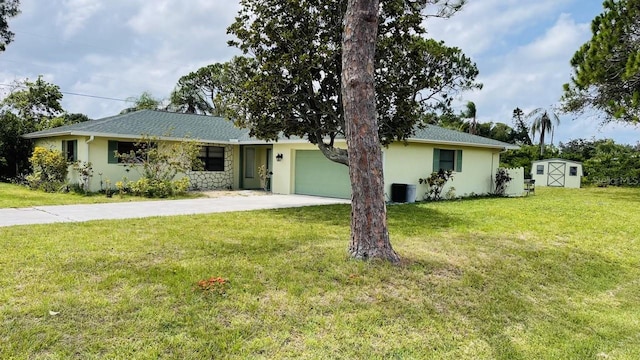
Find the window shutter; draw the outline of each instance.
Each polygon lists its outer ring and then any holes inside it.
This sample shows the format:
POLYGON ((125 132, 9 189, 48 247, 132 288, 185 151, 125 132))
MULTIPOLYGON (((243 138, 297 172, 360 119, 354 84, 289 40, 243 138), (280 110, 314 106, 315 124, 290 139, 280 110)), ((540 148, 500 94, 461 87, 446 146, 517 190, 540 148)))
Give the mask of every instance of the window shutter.
POLYGON ((116 141, 112 140, 108 141, 108 163, 111 164, 116 164, 118 163, 118 159, 115 155, 115 153, 118 149, 118 142, 116 141))
POLYGON ((433 172, 438 172, 440 169, 440 149, 435 149, 434 147, 433 154, 433 172))
POLYGON ((456 150, 456 172, 461 172, 462 170, 462 150, 456 150))

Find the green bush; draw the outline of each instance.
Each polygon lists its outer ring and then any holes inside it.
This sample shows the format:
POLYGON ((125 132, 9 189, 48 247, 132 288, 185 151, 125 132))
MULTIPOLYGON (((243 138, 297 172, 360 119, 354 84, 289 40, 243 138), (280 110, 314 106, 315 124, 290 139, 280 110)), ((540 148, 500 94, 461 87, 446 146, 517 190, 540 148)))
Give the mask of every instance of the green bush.
POLYGON ((53 192, 60 191, 67 182, 68 166, 67 162, 64 156, 60 151, 48 149, 41 147, 36 147, 32 155, 29 159, 34 172, 26 177, 30 188, 35 189, 43 190, 47 192, 53 192))
POLYGON ((142 178, 136 181, 130 182, 125 185, 134 195, 152 198, 163 198, 185 194, 190 184, 189 179, 185 177, 175 181, 165 180, 151 180, 147 178, 142 178))

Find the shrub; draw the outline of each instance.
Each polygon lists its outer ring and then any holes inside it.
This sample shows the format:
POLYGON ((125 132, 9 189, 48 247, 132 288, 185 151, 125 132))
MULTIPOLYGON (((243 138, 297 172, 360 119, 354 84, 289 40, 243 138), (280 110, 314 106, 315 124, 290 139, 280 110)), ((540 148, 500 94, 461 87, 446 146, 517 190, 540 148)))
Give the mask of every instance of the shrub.
POLYGON ((200 144, 193 141, 171 142, 160 141, 156 138, 143 137, 140 141, 135 144, 137 150, 127 154, 115 154, 124 162, 127 167, 132 168, 140 174, 141 178, 126 185, 134 195, 149 197, 158 197, 162 198, 184 194, 190 186, 189 179, 185 177, 178 180, 173 180, 178 174, 202 167, 202 163, 198 158, 200 144))
POLYGON ((185 177, 175 181, 165 180, 151 180, 147 178, 142 178, 136 181, 128 183, 127 186, 134 195, 155 198, 164 198, 184 194, 189 187, 190 183, 188 178, 185 177))
POLYGON ((451 179, 453 179, 453 175, 452 170, 445 170, 441 169, 437 172, 433 172, 429 177, 419 179, 420 184, 426 183, 429 187, 429 191, 425 195, 425 199, 429 199, 434 201, 438 201, 442 199, 442 192, 446 183, 451 179))
POLYGON ((33 173, 27 176, 28 185, 33 189, 43 190, 47 192, 53 192, 60 191, 64 186, 67 180, 68 168, 67 162, 63 154, 57 150, 48 149, 41 147, 36 147, 32 155, 29 160, 33 169, 33 173))
POLYGON ((92 163, 90 162, 77 161, 73 163, 73 169, 78 175, 80 181, 77 188, 80 191, 77 191, 85 194, 89 192, 89 185, 90 181, 93 176, 93 170, 92 163))

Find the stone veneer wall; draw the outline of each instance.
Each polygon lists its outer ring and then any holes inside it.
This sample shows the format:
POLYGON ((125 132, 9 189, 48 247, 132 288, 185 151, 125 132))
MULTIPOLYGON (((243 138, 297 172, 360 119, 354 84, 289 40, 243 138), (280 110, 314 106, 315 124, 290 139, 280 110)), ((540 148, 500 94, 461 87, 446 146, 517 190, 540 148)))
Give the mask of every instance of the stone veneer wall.
POLYGON ((233 149, 231 145, 225 145, 211 144, 211 146, 224 146, 224 167, 225 171, 191 171, 187 173, 191 183, 190 190, 204 190, 231 189, 233 186, 233 149))

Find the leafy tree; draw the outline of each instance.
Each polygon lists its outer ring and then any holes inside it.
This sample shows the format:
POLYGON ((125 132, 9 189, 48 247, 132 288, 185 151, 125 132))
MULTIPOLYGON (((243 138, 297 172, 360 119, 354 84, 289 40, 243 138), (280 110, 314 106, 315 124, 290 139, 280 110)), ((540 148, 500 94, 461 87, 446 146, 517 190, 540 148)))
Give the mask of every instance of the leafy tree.
POLYGON ((180 78, 170 98, 170 107, 178 112, 204 114, 218 116, 224 115, 224 106, 220 95, 225 81, 225 67, 229 66, 228 63, 216 63, 201 68, 180 78))
POLYGON ((13 113, 6 111, 0 111, 0 180, 6 181, 13 178, 27 170, 30 166, 28 159, 32 151, 32 145, 30 141, 22 138, 21 135, 25 134, 34 130, 33 127, 24 122, 23 120, 13 113))
POLYGON ((328 1, 293 0, 286 3, 276 0, 241 0, 241 11, 227 31, 238 39, 229 43, 254 56, 235 74, 242 74, 229 92, 235 97, 227 113, 239 125, 250 129, 252 136, 275 141, 280 135, 304 137, 317 146, 328 159, 350 166, 352 189, 352 236, 349 249, 351 256, 358 258, 382 258, 397 262, 397 256, 390 245, 386 223, 386 209, 384 203, 380 146, 410 137, 427 109, 448 108, 453 94, 457 91, 481 87, 473 81, 478 73, 475 64, 458 49, 447 47, 445 43, 424 39, 424 8, 436 8, 436 16, 448 17, 460 9, 461 3, 435 0, 421 0, 410 2, 395 0, 381 2, 352 0, 328 1), (346 136, 349 150, 335 147, 335 138, 346 136))
POLYGON ((20 13, 19 7, 20 3, 19 0, 2 0, 0 3, 0 52, 5 51, 6 47, 13 39, 14 33, 9 30, 8 22, 8 18, 14 17, 20 13))
POLYGON ((620 186, 636 186, 640 185, 640 151, 629 145, 616 144, 612 139, 594 141, 595 148, 592 153, 593 156, 583 162, 583 169, 587 177, 583 180, 589 184, 593 184, 601 186, 613 185, 620 186))
POLYGON ((37 80, 33 82, 27 79, 22 82, 16 83, 10 94, 4 99, 0 103, 2 110, 11 112, 15 114, 25 122, 33 126, 33 130, 40 130, 50 128, 51 126, 50 122, 58 116, 62 115, 64 111, 60 102, 63 96, 58 86, 47 82, 40 75, 37 80))
POLYGON ((537 160, 558 157, 559 153, 558 149, 551 145, 546 147, 543 155, 540 154, 540 147, 537 145, 520 145, 520 149, 512 150, 508 150, 501 154, 500 159, 500 166, 503 167, 512 168, 523 167, 525 172, 525 177, 529 178, 530 177, 532 162, 537 160))
POLYGON ((575 73, 570 83, 564 85, 563 111, 580 113, 588 109, 594 109, 604 114, 604 122, 615 121, 638 123, 640 118, 640 43, 637 38, 640 33, 640 0, 607 0, 603 2, 604 11, 593 20, 591 25, 592 37, 588 42, 582 45, 572 58, 571 63, 575 73))
MULTIPOLYGON (((229 43, 254 57, 232 71, 242 75, 231 90, 234 106, 226 114, 240 125, 250 129, 252 135, 262 139, 275 140, 280 135, 302 137, 317 145, 330 160, 348 164, 347 152, 334 146, 334 139, 345 135, 345 126, 340 75, 342 71, 342 27, 347 1, 321 1, 297 0, 284 3, 277 0, 241 0, 241 11, 227 31, 238 39, 229 43)), ((410 3, 403 0, 382 2, 379 14, 375 67, 376 105, 379 124, 378 135, 382 146, 411 136, 415 126, 421 122, 422 114, 428 110, 449 107, 453 94, 462 90, 480 88, 474 81, 478 71, 474 63, 457 48, 447 47, 441 42, 424 38, 422 9, 436 7, 438 16, 450 16, 460 8, 460 4, 437 0, 420 0, 410 3)))
POLYGON ((531 133, 534 138, 536 134, 540 134, 540 155, 543 156, 545 148, 545 134, 552 134, 555 126, 559 125, 560 121, 558 116, 552 111, 542 108, 538 108, 530 112, 527 116, 528 118, 533 120, 531 127, 531 133))
POLYGON ((27 79, 22 82, 16 83, 9 95, 0 102, 0 160, 0 178, 13 178, 25 171, 30 167, 28 159, 32 151, 32 146, 30 141, 20 137, 27 133, 60 125, 59 116, 63 116, 64 111, 60 103, 62 96, 58 86, 44 81, 40 75, 37 80, 33 82, 27 79))
POLYGON ((162 100, 160 99, 154 98, 152 94, 148 91, 144 91, 139 97, 133 97, 126 100, 134 104, 134 105, 121 111, 120 114, 123 114, 145 109, 152 110, 156 110, 162 108, 162 100))
POLYGON ((560 142, 559 147, 561 158, 574 161, 583 162, 595 156, 596 151, 596 147, 598 143, 605 140, 598 140, 574 139, 564 143, 560 142))
POLYGON ((476 119, 477 111, 476 106, 474 102, 468 101, 465 106, 465 109, 462 114, 462 117, 468 119, 469 128, 468 131, 471 134, 477 134, 477 123, 476 119))

